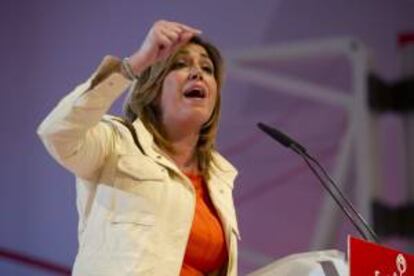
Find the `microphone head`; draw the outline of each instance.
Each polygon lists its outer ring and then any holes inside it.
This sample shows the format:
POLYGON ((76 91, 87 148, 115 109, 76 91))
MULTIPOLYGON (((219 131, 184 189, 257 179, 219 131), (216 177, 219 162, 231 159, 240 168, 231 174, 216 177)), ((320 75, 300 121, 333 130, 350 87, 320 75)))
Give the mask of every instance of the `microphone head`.
POLYGON ((286 147, 290 147, 291 141, 282 133, 276 129, 275 129, 260 122, 257 125, 261 130, 273 138, 284 146, 286 147))
POLYGON ((280 143, 286 147, 290 148, 295 151, 299 151, 305 153, 306 149, 301 145, 288 136, 282 132, 276 129, 259 122, 257 125, 260 129, 280 143))

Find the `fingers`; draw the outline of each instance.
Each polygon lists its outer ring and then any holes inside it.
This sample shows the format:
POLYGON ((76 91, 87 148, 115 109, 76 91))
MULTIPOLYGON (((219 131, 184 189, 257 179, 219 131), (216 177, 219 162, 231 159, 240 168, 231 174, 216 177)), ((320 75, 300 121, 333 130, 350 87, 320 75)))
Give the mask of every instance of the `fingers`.
POLYGON ((149 31, 145 39, 138 50, 136 51, 128 58, 135 73, 139 73, 150 65, 158 61, 166 58, 179 48, 189 41, 193 36, 201 34, 200 30, 187 25, 176 22, 161 20, 154 23, 154 24, 149 31))
POLYGON ((176 27, 181 29, 181 30, 189 32, 195 34, 193 35, 198 35, 202 33, 202 31, 196 28, 191 27, 187 25, 176 22, 171 22, 170 21, 171 25, 176 26, 176 27))
POLYGON ((195 34, 188 32, 184 32, 186 33, 181 34, 180 39, 178 40, 170 47, 169 52, 170 54, 175 52, 181 47, 187 43, 194 35, 195 34))
POLYGON ((175 43, 186 42, 190 39, 195 35, 197 35, 201 34, 201 31, 197 29, 178 23, 165 21, 162 21, 157 29, 158 32, 168 38, 173 44, 175 43))
POLYGON ((180 47, 189 41, 193 36, 201 33, 201 31, 199 30, 183 24, 175 22, 163 21, 159 21, 154 25, 154 29, 156 44, 158 44, 158 52, 157 59, 164 59, 180 47))
POLYGON ((170 36, 164 34, 160 34, 160 35, 158 38, 159 40, 157 52, 157 60, 164 59, 170 54, 174 44, 175 44, 175 40, 171 38, 171 34, 170 36))

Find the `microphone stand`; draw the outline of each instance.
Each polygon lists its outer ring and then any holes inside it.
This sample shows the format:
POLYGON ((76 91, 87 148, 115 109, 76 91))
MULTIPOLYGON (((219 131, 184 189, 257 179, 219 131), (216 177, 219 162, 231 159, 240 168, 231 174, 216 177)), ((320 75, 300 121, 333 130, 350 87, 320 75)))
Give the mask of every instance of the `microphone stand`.
POLYGON ((364 239, 380 244, 379 239, 375 232, 371 228, 362 216, 355 208, 351 202, 347 199, 333 179, 329 175, 320 163, 306 151, 304 147, 283 133, 262 123, 258 123, 258 127, 267 134, 302 157, 305 162, 324 188, 327 191, 360 234, 364 239), (318 168, 322 172, 322 176, 318 171, 318 168), (359 221, 363 227, 362 229, 361 225, 356 222, 359 221), (365 232, 363 228, 367 231, 369 235, 365 232))

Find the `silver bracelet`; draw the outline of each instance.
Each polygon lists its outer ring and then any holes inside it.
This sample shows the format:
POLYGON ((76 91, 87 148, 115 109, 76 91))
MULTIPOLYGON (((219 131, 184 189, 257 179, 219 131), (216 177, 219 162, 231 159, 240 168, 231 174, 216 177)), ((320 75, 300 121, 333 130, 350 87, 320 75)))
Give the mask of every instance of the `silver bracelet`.
POLYGON ((127 74, 128 78, 131 80, 139 80, 139 76, 135 74, 134 73, 131 67, 131 66, 128 61, 129 60, 127 57, 122 60, 122 64, 123 68, 127 74))

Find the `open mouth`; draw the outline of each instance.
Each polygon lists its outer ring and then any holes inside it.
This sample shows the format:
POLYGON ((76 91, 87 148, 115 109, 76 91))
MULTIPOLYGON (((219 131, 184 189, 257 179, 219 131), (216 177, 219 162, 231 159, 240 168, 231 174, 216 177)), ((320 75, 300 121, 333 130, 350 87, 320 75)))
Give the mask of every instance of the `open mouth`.
POLYGON ((184 97, 187 98, 198 99, 202 99, 206 97, 206 92, 203 88, 197 87, 193 87, 184 92, 184 97))

